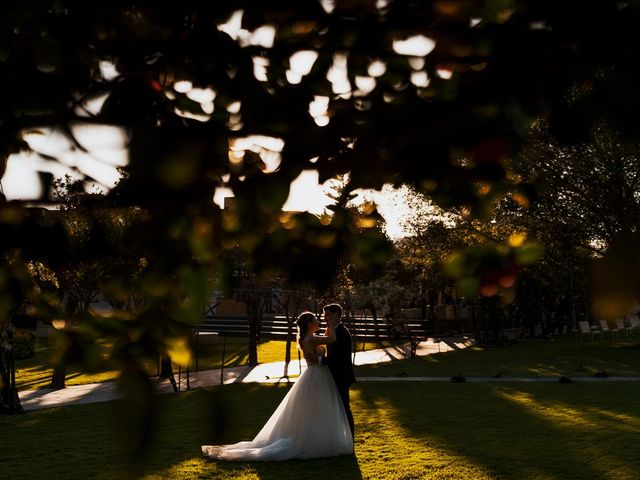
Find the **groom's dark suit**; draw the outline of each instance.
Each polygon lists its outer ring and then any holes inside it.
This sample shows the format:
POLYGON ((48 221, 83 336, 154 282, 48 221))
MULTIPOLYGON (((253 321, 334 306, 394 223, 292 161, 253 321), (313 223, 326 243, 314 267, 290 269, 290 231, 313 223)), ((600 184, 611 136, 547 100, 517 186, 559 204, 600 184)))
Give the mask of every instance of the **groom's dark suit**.
POLYGON ((334 379, 340 396, 344 406, 351 430, 352 435, 354 435, 354 423, 349 401, 349 388, 356 380, 351 360, 352 352, 352 339, 350 333, 344 324, 341 324, 336 327, 336 341, 327 346, 327 358, 326 362, 334 379))

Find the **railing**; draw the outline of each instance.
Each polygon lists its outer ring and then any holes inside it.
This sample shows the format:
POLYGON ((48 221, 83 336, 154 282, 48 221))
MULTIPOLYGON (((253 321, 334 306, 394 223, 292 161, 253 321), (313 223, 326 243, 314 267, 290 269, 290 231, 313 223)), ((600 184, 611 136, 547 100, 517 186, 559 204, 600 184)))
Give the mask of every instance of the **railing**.
MULTIPOLYGON (((430 326, 427 321, 417 319, 405 320, 399 323, 391 324, 381 320, 374 320, 368 317, 352 317, 344 320, 353 337, 359 340, 368 339, 393 339, 397 331, 404 332, 399 335, 420 338, 426 338, 430 326)), ((247 317, 229 316, 216 316, 210 315, 202 321, 198 328, 200 332, 215 332, 220 335, 231 336, 247 336, 249 332, 249 321, 247 317)), ((289 327, 285 315, 270 315, 262 318, 260 332, 262 338, 286 339, 289 327)), ((295 327, 291 326, 292 338, 295 338, 295 327)))

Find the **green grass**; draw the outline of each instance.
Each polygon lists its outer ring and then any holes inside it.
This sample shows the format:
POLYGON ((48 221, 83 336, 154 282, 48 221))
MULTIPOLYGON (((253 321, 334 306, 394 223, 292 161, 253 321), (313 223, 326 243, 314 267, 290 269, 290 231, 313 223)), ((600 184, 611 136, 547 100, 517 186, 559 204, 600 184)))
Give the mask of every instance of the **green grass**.
POLYGON ((0 469, 3 478, 57 479, 61 480, 85 478, 105 479, 268 479, 329 478, 333 480, 372 479, 569 479, 640 479, 640 461, 636 447, 640 441, 640 385, 633 383, 597 384, 508 384, 399 383, 359 384, 351 392, 357 431, 355 456, 279 463, 229 463, 207 460, 200 455, 199 446, 204 443, 225 443, 248 439, 255 435, 285 394, 287 386, 239 384, 159 397, 161 412, 148 454, 133 464, 125 449, 126 439, 117 420, 121 404, 116 402, 42 410, 15 417, 0 417, 0 469), (216 416, 216 408, 225 414, 216 416))
MULTIPOLYGON (((16 361, 16 382, 19 390, 25 390, 45 388, 49 385, 53 370, 51 359, 54 352, 46 339, 39 341, 36 347, 36 354, 34 358, 16 361)), ((108 368, 108 343, 103 343, 103 356, 106 367, 98 371, 86 372, 77 366, 69 365, 67 372, 67 386, 116 380, 119 374, 116 368, 108 368)), ((220 368, 222 362, 223 344, 223 338, 216 338, 208 344, 203 342, 198 345, 198 369, 203 370, 220 368)), ((224 346, 225 360, 225 366, 238 366, 247 365, 249 357, 248 340, 244 338, 228 337, 224 346)), ((278 340, 268 340, 260 343, 258 347, 258 359, 260 363, 284 361, 285 355, 286 342, 278 340)), ((297 360, 298 356, 295 342, 291 342, 291 360, 297 360)), ((368 350, 381 347, 386 344, 367 343, 364 347, 368 350)), ((154 374, 157 370, 157 365, 149 364, 147 368, 150 374, 154 374)), ((195 351, 191 369, 195 368, 195 351)), ((358 348, 362 349, 362 344, 358 343, 358 348)))
POLYGON ((450 377, 455 375, 491 377, 499 373, 504 377, 569 376, 590 376, 599 371, 604 371, 610 376, 640 376, 640 336, 632 336, 590 341, 584 339, 578 342, 571 335, 554 337, 549 340, 523 339, 515 345, 503 347, 471 347, 466 349, 434 354, 413 359, 358 367, 356 375, 363 376, 443 376, 450 377))

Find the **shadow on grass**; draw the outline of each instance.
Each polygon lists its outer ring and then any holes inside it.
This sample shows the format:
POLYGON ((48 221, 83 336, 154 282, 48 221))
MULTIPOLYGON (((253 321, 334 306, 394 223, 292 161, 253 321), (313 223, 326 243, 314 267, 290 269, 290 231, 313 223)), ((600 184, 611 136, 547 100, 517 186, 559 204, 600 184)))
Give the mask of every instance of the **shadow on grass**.
POLYGON ((198 462, 207 478, 218 478, 208 474, 219 469, 246 471, 246 464, 218 464, 204 461, 200 448, 202 444, 230 443, 253 438, 286 393, 286 387, 275 386, 266 388, 256 385, 231 385, 209 391, 200 390, 156 397, 157 416, 150 432, 151 440, 144 452, 133 452, 131 440, 139 434, 134 423, 124 423, 121 416, 125 406, 122 400, 85 405, 38 410, 16 417, 0 417, 0 443, 3 447, 3 454, 0 458, 0 469, 3 473, 2 478, 17 478, 70 480, 79 478, 132 479, 150 475, 160 478, 174 478, 172 470, 177 465, 198 462))
POLYGON ((390 395, 382 385, 370 385, 358 389, 357 401, 366 405, 358 411, 379 412, 384 411, 407 437, 411 437, 415 444, 427 446, 479 467, 499 478, 516 478, 575 479, 592 478, 631 479, 640 478, 640 463, 631 446, 640 443, 640 407, 634 398, 640 398, 640 386, 633 384, 570 385, 550 384, 524 385, 520 387, 485 384, 440 384, 435 388, 408 383, 395 385, 404 390, 404 395, 390 395))
POLYGON ((308 460, 297 460, 286 462, 286 475, 283 475, 283 466, 281 461, 279 465, 275 464, 254 464, 252 465, 261 480, 283 480, 283 478, 313 478, 336 479, 362 480, 362 473, 356 455, 348 455, 339 457, 308 460))

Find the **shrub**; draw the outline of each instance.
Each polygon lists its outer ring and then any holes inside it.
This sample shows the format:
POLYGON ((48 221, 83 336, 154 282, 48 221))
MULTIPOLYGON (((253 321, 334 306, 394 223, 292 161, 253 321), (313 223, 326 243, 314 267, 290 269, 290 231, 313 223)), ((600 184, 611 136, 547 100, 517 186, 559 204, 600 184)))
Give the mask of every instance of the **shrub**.
POLYGON ((35 354, 36 334, 32 330, 22 329, 16 329, 14 333, 14 359, 24 359, 33 357, 35 354))

